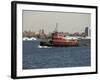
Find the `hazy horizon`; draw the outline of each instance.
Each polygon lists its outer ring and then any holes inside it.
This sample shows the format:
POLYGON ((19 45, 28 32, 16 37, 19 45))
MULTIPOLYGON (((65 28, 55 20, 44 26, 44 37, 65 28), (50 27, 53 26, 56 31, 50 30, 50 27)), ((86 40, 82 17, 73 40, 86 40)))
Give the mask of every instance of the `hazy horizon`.
POLYGON ((30 31, 28 30, 35 32, 39 32, 40 29, 45 29, 43 30, 47 33, 54 31, 54 30, 56 26, 56 22, 58 25, 58 31, 63 32, 69 32, 71 33, 76 32, 80 32, 84 31, 85 27, 91 27, 91 14, 87 13, 79 13, 63 12, 53 12, 39 11, 35 11, 23 10, 23 16, 22 14, 23 18, 22 16, 23 20, 23 24, 22 22, 23 26, 23 31, 30 31))

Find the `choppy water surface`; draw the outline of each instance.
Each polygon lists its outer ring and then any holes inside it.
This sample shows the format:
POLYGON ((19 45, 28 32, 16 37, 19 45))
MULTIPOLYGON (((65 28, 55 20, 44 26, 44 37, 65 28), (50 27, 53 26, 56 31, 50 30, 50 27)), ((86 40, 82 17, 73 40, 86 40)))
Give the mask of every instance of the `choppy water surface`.
POLYGON ((90 55, 91 51, 90 53, 90 47, 82 46, 84 47, 71 47, 55 48, 43 48, 39 47, 39 42, 37 41, 23 41, 23 69, 34 69, 49 68, 53 68, 68 67, 75 67, 86 66, 90 66, 91 62, 90 64, 91 61, 90 60, 91 53, 90 55))

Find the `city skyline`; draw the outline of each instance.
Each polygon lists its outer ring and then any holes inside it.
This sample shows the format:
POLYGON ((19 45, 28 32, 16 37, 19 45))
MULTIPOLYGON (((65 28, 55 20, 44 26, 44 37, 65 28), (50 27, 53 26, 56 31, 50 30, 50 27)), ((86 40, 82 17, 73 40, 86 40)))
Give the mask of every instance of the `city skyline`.
POLYGON ((40 29, 42 29, 47 33, 54 31, 54 30, 56 26, 57 23, 58 25, 58 31, 63 32, 71 32, 69 33, 77 32, 81 32, 85 30, 85 27, 90 27, 91 25, 90 26, 91 22, 91 15, 88 13, 79 13, 63 12, 53 12, 39 11, 35 11, 23 10, 23 31, 28 31, 39 32, 40 29))

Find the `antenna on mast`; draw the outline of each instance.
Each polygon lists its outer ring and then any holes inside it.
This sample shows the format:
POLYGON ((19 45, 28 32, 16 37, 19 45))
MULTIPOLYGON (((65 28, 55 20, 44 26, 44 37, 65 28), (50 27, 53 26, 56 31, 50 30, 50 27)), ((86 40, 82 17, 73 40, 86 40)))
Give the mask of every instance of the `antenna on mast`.
POLYGON ((58 32, 58 24, 56 23, 55 33, 56 32, 58 32))

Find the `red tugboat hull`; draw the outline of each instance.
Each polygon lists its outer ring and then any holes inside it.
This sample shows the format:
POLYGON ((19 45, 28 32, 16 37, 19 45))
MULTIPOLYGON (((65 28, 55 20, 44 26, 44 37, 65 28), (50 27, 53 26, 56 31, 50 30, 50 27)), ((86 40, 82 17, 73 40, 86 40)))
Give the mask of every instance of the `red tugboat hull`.
POLYGON ((54 46, 64 47, 71 46, 69 47, 74 46, 78 46, 78 43, 74 42, 68 42, 64 43, 55 43, 54 46))

